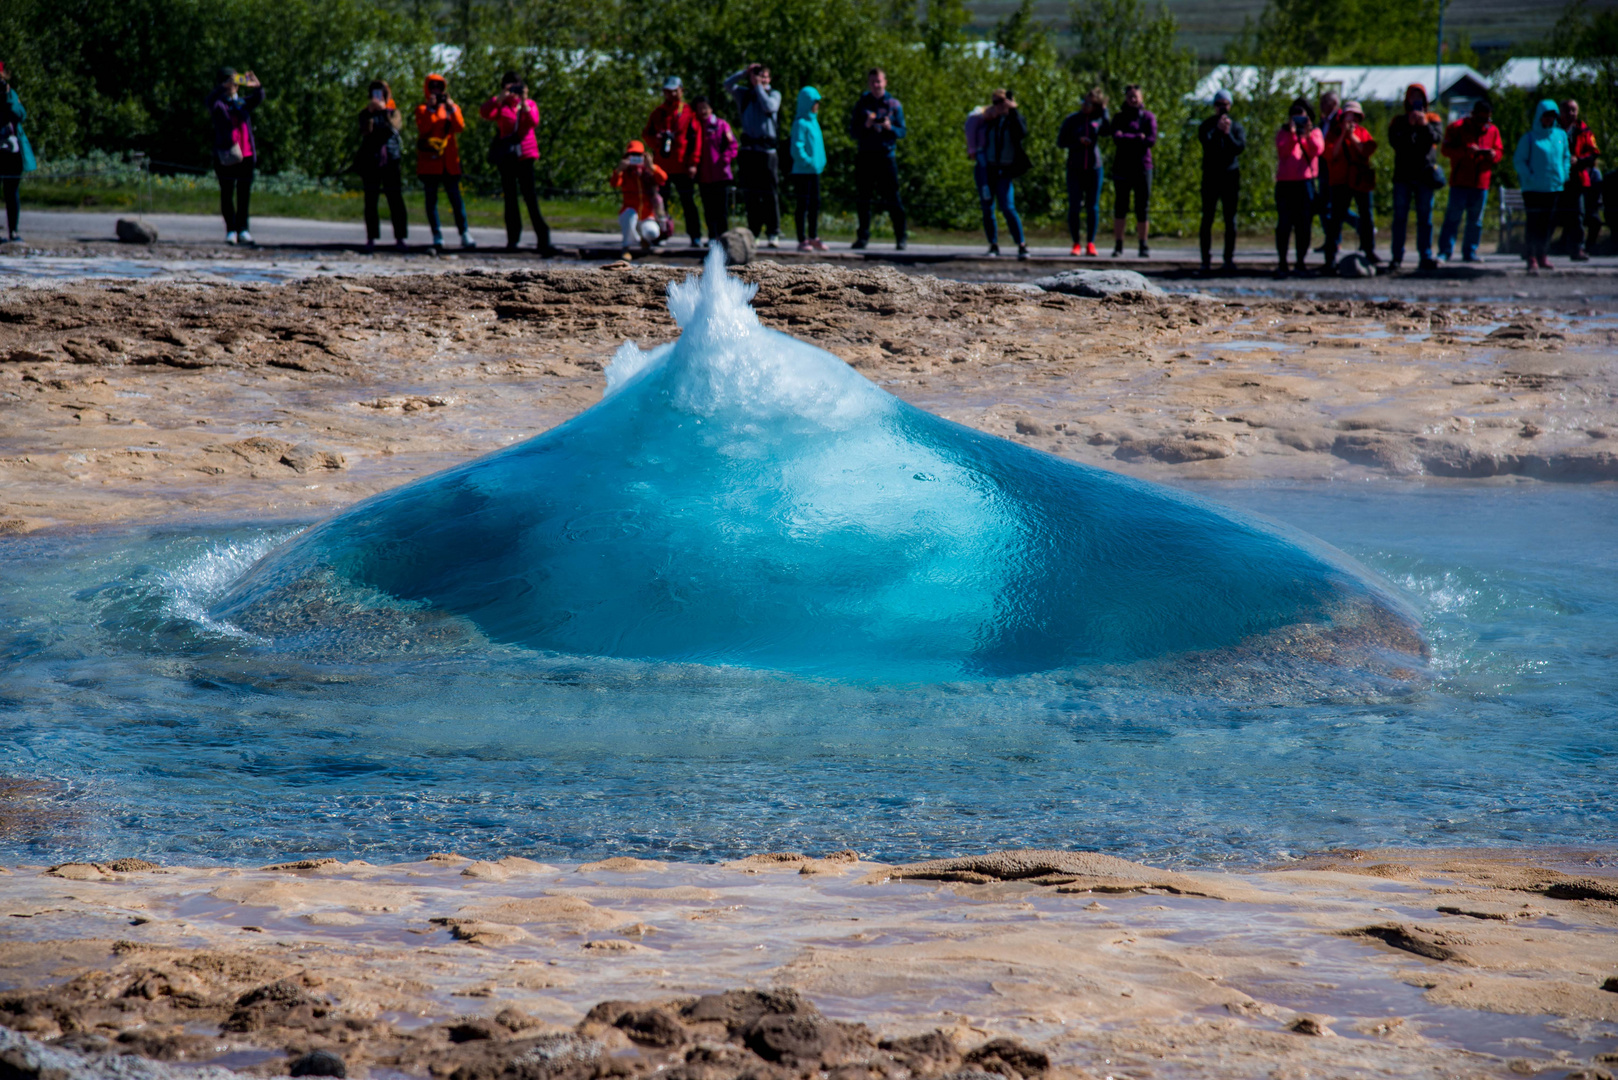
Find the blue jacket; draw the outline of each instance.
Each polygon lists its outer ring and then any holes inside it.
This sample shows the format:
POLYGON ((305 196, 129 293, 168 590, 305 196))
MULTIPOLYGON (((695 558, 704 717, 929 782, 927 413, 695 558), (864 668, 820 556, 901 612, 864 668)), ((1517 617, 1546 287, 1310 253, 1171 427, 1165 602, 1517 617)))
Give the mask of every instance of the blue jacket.
POLYGON ((37 160, 21 123, 27 118, 27 113, 15 90, 8 88, 4 109, 0 114, 0 127, 14 125, 22 162, 22 172, 34 171, 37 167, 37 160))
POLYGON ((848 129, 860 155, 877 155, 894 156, 896 142, 907 134, 903 110, 899 100, 886 92, 879 100, 868 91, 859 98, 850 114, 848 129), (866 126, 867 113, 874 116, 878 126, 866 126), (891 128, 882 128, 879 123, 886 118, 891 124, 891 128))
POLYGON ((815 87, 804 87, 799 91, 795 111, 795 117, 790 134, 790 146, 793 174, 821 174, 827 165, 823 136, 818 117, 812 107, 821 100, 821 95, 815 87))
POLYGON ((1555 193, 1562 191, 1569 177, 1571 168, 1571 153, 1566 133, 1560 126, 1542 127, 1542 119, 1547 113, 1556 114, 1559 109, 1554 101, 1548 99, 1539 102, 1530 130, 1519 139, 1514 156, 1514 163, 1521 191, 1555 193))

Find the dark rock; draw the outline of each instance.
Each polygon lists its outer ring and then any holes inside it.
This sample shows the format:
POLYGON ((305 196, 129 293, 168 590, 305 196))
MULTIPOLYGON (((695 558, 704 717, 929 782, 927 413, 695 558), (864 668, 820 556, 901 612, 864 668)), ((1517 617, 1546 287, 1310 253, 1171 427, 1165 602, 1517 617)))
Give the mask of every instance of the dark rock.
POLYGON ((1618 993, 1618 976, 1608 977, 1601 985, 1601 990, 1609 992, 1618 993))
POLYGON ((1054 432, 1049 426, 1031 417, 1023 416, 1016 419, 1015 424, 1016 430, 1019 434, 1041 436, 1049 435, 1054 432))
POLYGON ((892 1039, 884 1039, 878 1043, 878 1048, 889 1054, 915 1074, 934 1074, 960 1061, 960 1054, 954 1043, 945 1032, 936 1030, 922 1035, 892 1039))
POLYGON ((619 1016, 613 1025, 622 1030, 632 1041, 644 1045, 661 1048, 671 1048, 683 1045, 687 1037, 687 1030, 678 1020, 663 1009, 653 1008, 632 1011, 619 1016))
POLYGON ((125 873, 149 871, 160 869, 160 865, 146 860, 135 858, 123 858, 110 863, 110 869, 119 873, 125 873))
POLYGON ((1374 277, 1376 273, 1375 268, 1363 253, 1353 252, 1338 258, 1336 265, 1336 272, 1339 277, 1348 278, 1365 278, 1374 277))
POLYGON ((313 1050, 298 1057, 289 1064, 289 1075, 296 1077, 303 1076, 325 1076, 343 1078, 347 1077, 347 1070, 344 1060, 336 1054, 326 1050, 313 1050))
POLYGON ((1305 1014, 1299 1016, 1288 1026, 1288 1030, 1300 1034, 1317 1037, 1325 1036, 1334 1034, 1321 1018, 1311 1015, 1305 1014))
POLYGON ((718 241, 725 250, 727 264, 732 265, 746 265, 756 258, 756 238, 750 229, 743 227, 736 227, 722 234, 718 241))
POLYGON ((451 1042, 457 1044, 481 1040, 490 1040, 504 1036, 507 1032, 498 1028, 493 1022, 480 1018, 473 1018, 455 1023, 448 1028, 447 1033, 451 1042))
POLYGON ((151 244, 156 242, 158 238, 158 232, 155 226, 142 221, 129 219, 118 219, 115 225, 116 236, 120 242, 138 244, 151 244))
POLYGON ((851 1042, 847 1029, 842 1025, 813 1013, 798 1012, 790 1014, 767 1013, 749 1026, 743 1034, 744 1044, 758 1056, 771 1063, 815 1063, 840 1054, 851 1042))
POLYGON ((792 990, 770 991, 744 990, 704 996, 681 1009, 681 1017, 686 1023, 709 1022, 723 1022, 730 1033, 735 1034, 749 1027, 765 1014, 793 1014, 798 1013, 818 1015, 817 1010, 792 990))
POLYGON ((963 1060, 967 1064, 1002 1076, 1015 1078, 1039 1076, 1050 1069, 1050 1058, 1045 1052, 1029 1047, 1014 1039, 997 1037, 965 1055, 963 1060))
POLYGON ((1107 269, 1109 270, 1069 270, 1034 280, 1032 284, 1048 292, 1057 292, 1089 298, 1100 298, 1126 294, 1165 295, 1161 288, 1136 271, 1107 269))

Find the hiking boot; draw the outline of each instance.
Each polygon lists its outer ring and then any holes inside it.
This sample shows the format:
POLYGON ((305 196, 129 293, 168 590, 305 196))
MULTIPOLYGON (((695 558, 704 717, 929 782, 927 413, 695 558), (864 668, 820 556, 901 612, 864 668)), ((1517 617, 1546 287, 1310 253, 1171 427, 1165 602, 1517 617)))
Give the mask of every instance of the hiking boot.
POLYGON ((1118 258, 1122 256, 1123 252, 1123 244, 1121 240, 1116 242, 1112 254, 1112 258, 1118 258))
POLYGON ((1237 266, 1234 260, 1226 260, 1222 262, 1221 269, 1221 273, 1232 274, 1237 273, 1237 266))
POLYGON ((1085 251, 1085 255, 1091 257, 1097 257, 1098 253, 1094 243, 1090 242, 1086 244, 1085 251))
POLYGON ((460 240, 462 248, 471 249, 477 246, 476 242, 469 230, 463 230, 460 234, 460 240))
POLYGON ((851 250, 865 250, 868 246, 868 239, 864 237, 858 237, 851 245, 851 250))
POLYGON ((1590 257, 1584 249, 1580 248, 1573 253, 1570 257, 1571 261, 1578 262, 1585 262, 1589 261, 1590 257))
POLYGON ((1029 259, 1029 252, 1026 244, 1019 244, 1017 258, 1021 261, 1025 261, 1029 259))
POLYGON ((1276 279, 1283 279, 1289 276, 1290 271, 1287 263, 1280 262, 1272 273, 1272 277, 1276 279))
POLYGON ((1418 261, 1417 273, 1430 273, 1435 272, 1438 268, 1438 263, 1431 258, 1423 258, 1418 261))
POLYGON ((900 238, 896 241, 895 250, 898 251, 905 251, 907 248, 907 240, 904 238, 900 238))
POLYGON ((1150 258, 1150 249, 1148 244, 1144 241, 1140 243, 1138 250, 1138 257, 1144 259, 1150 258))

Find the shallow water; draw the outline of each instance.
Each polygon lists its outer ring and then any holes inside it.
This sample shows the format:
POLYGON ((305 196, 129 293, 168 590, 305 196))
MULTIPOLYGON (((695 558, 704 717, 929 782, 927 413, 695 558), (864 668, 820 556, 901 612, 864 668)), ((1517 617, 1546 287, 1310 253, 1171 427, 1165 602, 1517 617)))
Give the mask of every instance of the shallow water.
POLYGON ((1618 817, 1609 794, 1618 738, 1613 718, 1618 688, 1618 492, 1602 486, 1387 484, 1218 488, 1216 497, 1316 534, 1388 577, 1421 612, 1434 653, 1432 679, 1396 694, 1310 684, 1254 702, 1244 687, 1094 674, 892 688, 695 665, 559 658, 467 637, 432 649, 375 647, 366 656, 296 656, 206 617, 237 574, 295 527, 194 528, 42 534, 0 539, 0 713, 6 774, 47 782, 48 816, 20 821, 0 838, 9 859, 139 856, 242 863, 310 853, 393 861, 437 850, 579 858, 628 853, 697 861, 771 849, 856 849, 886 861, 1012 846, 1092 847, 1165 863, 1251 865, 1326 846, 1610 843, 1618 817))

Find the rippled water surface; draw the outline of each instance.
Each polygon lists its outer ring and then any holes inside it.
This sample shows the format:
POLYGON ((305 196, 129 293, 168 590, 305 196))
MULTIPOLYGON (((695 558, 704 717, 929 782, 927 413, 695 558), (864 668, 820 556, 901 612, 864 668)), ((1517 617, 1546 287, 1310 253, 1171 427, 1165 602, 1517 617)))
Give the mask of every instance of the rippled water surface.
POLYGON ((1197 489, 1318 535, 1385 575, 1421 612, 1434 652, 1432 680, 1394 693, 1311 684, 1255 700, 1214 680, 1141 679, 1126 672, 891 687, 719 668, 549 656, 464 635, 408 643, 379 632, 362 648, 295 653, 206 617, 239 572, 298 526, 100 531, 0 538, 0 772, 39 783, 49 814, 0 815, 0 848, 17 860, 134 855, 247 862, 303 853, 398 860, 438 850, 589 857, 622 852, 696 861, 761 850, 853 847, 884 860, 1016 846, 1094 847, 1164 862, 1250 864, 1325 846, 1610 843, 1618 820, 1610 792, 1618 752, 1618 493, 1608 487, 1365 485, 1197 489))

